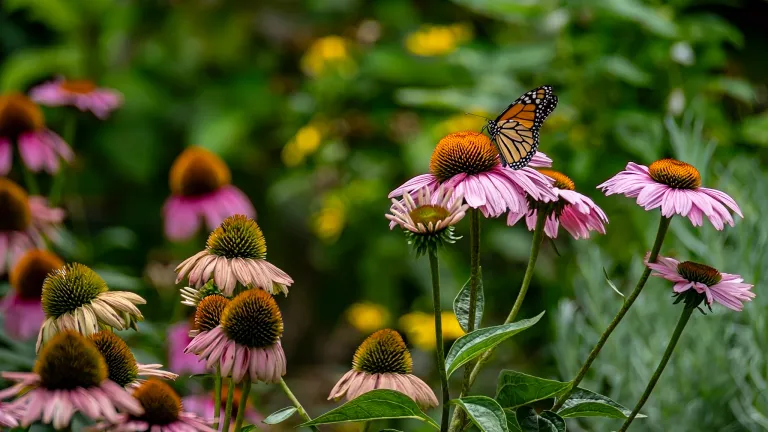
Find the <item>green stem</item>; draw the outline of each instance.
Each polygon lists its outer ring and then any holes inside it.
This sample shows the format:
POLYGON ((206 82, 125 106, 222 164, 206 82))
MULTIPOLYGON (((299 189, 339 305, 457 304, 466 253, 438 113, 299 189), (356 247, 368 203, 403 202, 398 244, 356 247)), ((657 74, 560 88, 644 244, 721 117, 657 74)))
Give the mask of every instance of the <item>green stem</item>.
POLYGON ((241 430, 245 412, 247 407, 248 399, 251 387, 251 382, 250 377, 246 375, 243 383, 242 392, 239 403, 238 408, 235 424, 235 432, 240 432, 241 430))
MULTIPOLYGON (((469 313, 467 325, 468 329, 467 333, 471 332, 475 329, 476 305, 480 280, 480 212, 476 209, 469 209, 470 223, 470 290, 469 313)), ((460 395, 467 395, 471 386, 471 374, 476 362, 468 362, 464 368, 464 374, 461 391, 460 395)), ((465 412, 461 409, 457 408, 454 412, 449 430, 454 431, 462 424, 466 418, 465 412)))
POLYGON ((442 392, 442 405, 441 432, 446 432, 448 427, 449 415, 449 403, 450 399, 448 381, 445 364, 444 345, 442 331, 441 307, 440 290, 439 264, 436 250, 430 247, 429 254, 432 281, 433 301, 433 307, 435 327, 436 349, 437 365, 440 376, 442 392))
POLYGON ((214 395, 215 393, 214 402, 214 418, 213 429, 218 430, 220 417, 221 403, 222 379, 219 365, 216 368, 216 374, 214 380, 214 395))
MULTIPOLYGON (((292 392, 282 377, 279 384, 281 388, 297 410, 299 414, 306 423, 312 420, 305 410, 301 404, 292 392)), ((320 431, 316 426, 309 426, 310 429, 314 431, 320 431)))
MULTIPOLYGON (((580 369, 572 382, 568 391, 562 395, 551 411, 556 411, 561 408, 564 403, 583 379, 609 337, 618 325, 641 292, 652 270, 646 266, 636 286, 629 296, 625 300, 621 308, 606 329, 590 353, 587 359, 580 369)), ((649 257, 648 262, 652 263, 656 262, 660 250, 666 233, 668 229, 671 219, 662 215, 660 221, 655 241, 649 257)))
MULTIPOLYGON (((59 170, 53 178, 52 181, 48 196, 49 205, 53 207, 58 203, 61 198, 66 176, 67 164, 63 162, 59 170)), ((77 113, 72 110, 73 111, 68 113, 62 136, 67 145, 73 146, 77 122, 77 113)))
POLYGON ((31 195, 40 195, 40 189, 38 184, 34 173, 28 168, 24 165, 22 169, 24 178, 25 185, 30 196, 31 195))
POLYGON ((686 325, 696 307, 692 306, 686 305, 680 317, 665 351, 661 361, 650 380, 643 394, 631 413, 618 432, 626 431, 641 409, 649 397, 665 368, 686 325))
POLYGON ((231 378, 229 378, 228 385, 228 390, 226 403, 225 408, 225 414, 222 431, 229 431, 231 420, 232 409, 234 396, 235 386, 234 380, 231 378))

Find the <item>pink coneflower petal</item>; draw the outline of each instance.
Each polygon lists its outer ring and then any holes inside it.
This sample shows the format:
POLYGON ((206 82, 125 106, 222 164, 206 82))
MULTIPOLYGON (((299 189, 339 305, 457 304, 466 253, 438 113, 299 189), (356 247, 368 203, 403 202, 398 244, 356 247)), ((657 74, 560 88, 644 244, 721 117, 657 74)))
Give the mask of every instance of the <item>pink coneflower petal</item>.
POLYGON ((89 81, 67 81, 63 79, 58 79, 40 85, 30 90, 31 99, 43 105, 52 106, 73 106, 82 111, 90 111, 98 118, 102 120, 106 119, 110 113, 120 107, 123 102, 122 94, 116 90, 104 88, 99 88, 89 81))

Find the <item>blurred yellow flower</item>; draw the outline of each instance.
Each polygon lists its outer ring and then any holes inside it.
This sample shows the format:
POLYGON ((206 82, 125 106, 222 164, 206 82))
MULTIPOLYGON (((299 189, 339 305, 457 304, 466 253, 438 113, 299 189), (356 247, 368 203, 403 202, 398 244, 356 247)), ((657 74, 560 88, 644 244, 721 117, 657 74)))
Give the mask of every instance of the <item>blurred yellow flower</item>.
POLYGON ((350 306, 346 312, 346 316, 351 325, 362 333, 371 333, 384 327, 388 324, 390 317, 388 310, 384 306, 368 302, 356 303, 350 306))
POLYGON ((335 70, 343 75, 350 75, 356 70, 356 66, 349 53, 349 42, 343 38, 338 36, 327 36, 318 39, 308 48, 301 60, 301 66, 304 72, 310 76, 317 76, 329 70, 335 70))
MULTIPOLYGON (((410 342, 419 349, 426 351, 434 350, 436 346, 435 339, 434 319, 432 314, 421 312, 412 312, 402 316, 399 320, 399 325, 407 335, 410 342)), ((442 323, 443 337, 445 341, 454 340, 464 335, 464 333, 460 326, 454 313, 445 311, 441 313, 442 323)))
POLYGON ((344 203, 339 197, 333 196, 327 196, 321 210, 314 216, 313 225, 314 231, 318 238, 329 243, 335 242, 345 226, 346 218, 346 207, 344 203))
POLYGON ((418 30, 408 35, 405 42, 406 48, 413 54, 421 56, 438 56, 448 54, 454 51, 458 45, 471 39, 472 37, 472 29, 469 24, 463 23, 457 23, 449 26, 429 25, 424 25, 418 30))
POLYGON ((317 123, 311 123, 298 130, 294 137, 284 146, 281 155, 284 164, 289 167, 294 167, 303 163, 306 157, 314 153, 319 147, 323 138, 323 128, 317 123))

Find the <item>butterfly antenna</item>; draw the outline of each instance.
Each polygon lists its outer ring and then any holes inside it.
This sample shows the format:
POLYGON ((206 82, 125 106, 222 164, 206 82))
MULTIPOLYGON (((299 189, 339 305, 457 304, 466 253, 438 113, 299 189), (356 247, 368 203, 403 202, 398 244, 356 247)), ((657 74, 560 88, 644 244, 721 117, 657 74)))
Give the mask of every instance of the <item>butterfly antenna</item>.
POLYGON ((488 121, 490 121, 492 120, 484 116, 472 113, 466 112, 465 113, 466 115, 470 115, 482 118, 488 121))

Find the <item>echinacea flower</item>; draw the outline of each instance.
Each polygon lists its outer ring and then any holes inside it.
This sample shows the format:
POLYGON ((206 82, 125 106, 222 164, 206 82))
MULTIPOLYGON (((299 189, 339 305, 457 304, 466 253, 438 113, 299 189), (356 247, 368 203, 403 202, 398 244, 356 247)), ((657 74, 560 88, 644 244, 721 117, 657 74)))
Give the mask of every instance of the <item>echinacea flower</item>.
POLYGON ((217 287, 213 279, 211 279, 200 288, 190 287, 184 287, 180 290, 182 299, 181 304, 193 307, 197 307, 200 301, 206 297, 212 295, 221 295, 223 294, 217 287))
POLYGON ((656 263, 649 263, 646 256, 646 265, 654 271, 651 275, 663 278, 674 283, 673 289, 677 296, 692 290, 699 294, 705 299, 708 306, 715 301, 732 310, 741 311, 744 303, 752 300, 756 294, 751 291, 754 285, 745 283, 741 276, 734 274, 722 273, 712 267, 702 264, 689 261, 680 262, 670 257, 658 256, 656 263))
POLYGON ((22 413, 20 423, 24 428, 37 421, 47 424, 52 424, 54 428, 61 429, 69 425, 74 414, 78 412, 93 420, 105 418, 109 421, 118 421, 117 409, 137 415, 143 412, 141 405, 122 387, 108 379, 106 363, 96 347, 88 339, 73 331, 64 331, 51 338, 40 351, 33 372, 3 372, 0 377, 18 383, 0 392, 0 399, 15 395, 16 399, 9 403, 9 407, 22 413))
POLYGON ((10 172, 13 157, 12 144, 16 144, 22 160, 27 168, 34 173, 44 170, 51 174, 58 172, 59 168, 59 158, 69 163, 73 160, 74 155, 71 149, 61 137, 46 127, 43 113, 39 106, 25 95, 18 93, 0 94, 0 175, 6 175, 10 172))
MULTIPOLYGON (((201 331, 185 350, 196 354, 205 361, 208 367, 218 366, 223 377, 232 377, 233 382, 238 383, 248 376, 251 381, 261 381, 269 383, 277 383, 286 372, 286 360, 280 341, 283 330, 282 316, 273 297, 264 290, 248 290, 242 292, 228 303, 224 309, 218 326, 210 329, 215 320, 195 320, 201 331)), ((216 296, 209 296, 199 305, 198 312, 206 301, 216 296)))
POLYGON ((551 167, 551 160, 542 153, 537 152, 527 167, 517 170, 502 167, 499 158, 498 151, 489 138, 481 133, 466 131, 449 134, 439 141, 430 159, 430 174, 425 174, 414 177, 390 193, 388 198, 394 198, 426 187, 434 194, 440 185, 452 190, 456 197, 463 196, 469 207, 479 209, 487 217, 496 217, 508 211, 519 212, 526 208, 526 195, 542 201, 556 199, 551 190, 551 180, 530 167, 551 167))
POLYGON ((254 287, 262 289, 272 294, 281 293, 288 294, 288 288, 293 282, 290 276, 266 260, 267 247, 263 233, 255 221, 244 215, 235 215, 226 218, 209 236, 204 250, 183 261, 177 268, 178 276, 176 282, 178 283, 188 274, 189 285, 200 288, 212 278, 219 289, 227 296, 232 296, 238 282, 248 288, 254 287))
POLYGON ((169 327, 166 339, 168 343, 168 360, 169 370, 179 374, 198 374, 205 373, 207 370, 205 363, 200 361, 195 355, 183 352, 192 340, 188 333, 192 330, 189 321, 182 321, 169 327))
POLYGON ((172 196, 167 199, 163 208, 163 215, 165 222, 165 234, 171 241, 181 241, 191 238, 200 228, 203 218, 209 230, 212 230, 226 218, 235 214, 244 214, 250 217, 255 217, 256 212, 247 196, 237 188, 230 184, 231 176, 228 166, 218 156, 201 147, 189 147, 180 154, 174 162, 170 171, 169 180, 172 196))
POLYGON ((21 415, 18 409, 9 408, 8 404, 0 402, 0 427, 7 428, 14 428, 18 426, 18 419, 21 415))
POLYGON ((400 392, 411 398, 423 409, 435 407, 439 404, 433 391, 424 381, 412 374, 412 361, 411 356, 400 334, 390 329, 383 329, 372 334, 359 346, 354 355, 353 362, 353 368, 342 377, 330 392, 328 400, 337 400, 345 396, 347 400, 352 400, 365 393, 377 389, 388 389, 400 392))
POLYGON ((82 111, 90 111, 101 120, 106 119, 110 113, 121 106, 123 102, 123 95, 116 90, 98 87, 90 80, 67 80, 59 78, 53 81, 44 83, 30 90, 30 98, 37 103, 47 106, 73 106, 82 111))
POLYGON ((533 231, 536 225, 537 216, 539 211, 547 212, 547 217, 544 227, 545 234, 552 239, 557 237, 560 224, 576 239, 589 238, 591 230, 605 235, 605 224, 609 223, 606 214, 589 198, 575 191, 575 184, 570 178, 560 172, 548 169, 540 169, 537 171, 554 180, 552 192, 558 197, 553 201, 545 202, 529 199, 529 209, 518 212, 509 212, 507 222, 509 226, 516 224, 524 215, 526 218, 526 224, 529 230, 533 231))
POLYGON ((179 376, 173 373, 161 370, 162 364, 141 364, 137 363, 130 349, 124 341, 112 331, 106 330, 102 330, 89 336, 89 338, 98 349, 104 358, 107 366, 108 374, 108 378, 119 385, 125 387, 135 388, 142 384, 145 380, 140 377, 154 377, 174 380, 179 376))
POLYGON ((111 432, 141 432, 145 431, 158 432, 215 432, 210 423, 191 412, 185 410, 181 400, 176 392, 167 384, 156 379, 149 379, 134 391, 133 397, 137 399, 143 409, 143 414, 138 415, 128 414, 121 414, 117 419, 100 423, 94 426, 94 431, 111 432))
POLYGON ((440 186, 435 192, 434 198, 427 187, 418 190, 415 201, 409 192, 404 192, 402 202, 392 198, 392 205, 389 213, 384 216, 390 220, 390 229, 399 226, 406 232, 408 239, 419 255, 423 254, 430 248, 435 248, 446 243, 454 243, 457 239, 453 234, 455 224, 459 222, 465 215, 468 205, 464 204, 461 195, 454 197, 452 191, 440 186))
POLYGON ((77 263, 72 263, 54 271, 44 281, 42 295, 42 307, 47 317, 40 329, 38 336, 37 349, 52 336, 61 331, 68 330, 77 331, 87 336, 100 331, 102 326, 108 326, 118 330, 130 328, 136 329, 136 321, 143 320, 143 316, 135 305, 147 303, 142 297, 130 292, 110 291, 102 278, 87 266, 77 263))
POLYGON ((625 170, 598 186, 607 195, 619 193, 631 198, 636 198, 638 204, 646 210, 654 209, 660 207, 662 215, 668 218, 678 214, 689 219, 694 226, 702 226, 703 216, 707 217, 716 229, 723 230, 725 222, 733 227, 734 221, 728 209, 743 217, 740 208, 730 196, 718 190, 702 187, 699 171, 691 165, 674 159, 663 159, 654 162, 648 167, 629 162, 625 170))
POLYGON ((55 234, 57 224, 63 220, 64 212, 60 209, 48 207, 46 199, 41 197, 29 197, 24 189, 9 179, 0 176, 0 231, 0 276, 5 274, 7 268, 12 268, 25 252, 31 249, 46 247, 44 238, 55 234))
POLYGON ((34 337, 38 332, 45 318, 41 303, 42 289, 44 281, 48 274, 55 270, 64 266, 64 262, 57 256, 51 252, 45 250, 33 249, 25 253, 12 269, 10 276, 10 284, 13 289, 6 295, 0 308, 5 316, 4 323, 7 334, 16 340, 24 340, 34 337))

